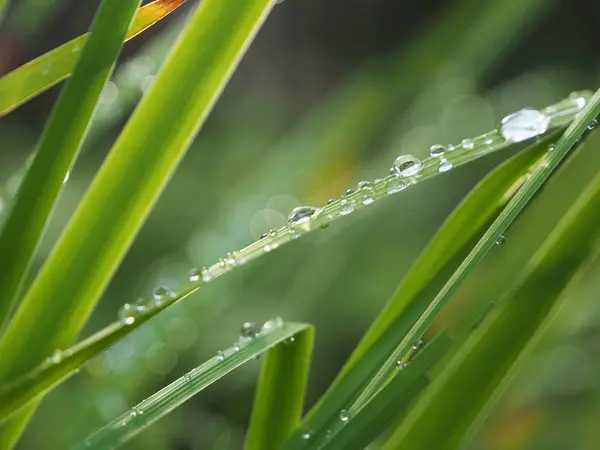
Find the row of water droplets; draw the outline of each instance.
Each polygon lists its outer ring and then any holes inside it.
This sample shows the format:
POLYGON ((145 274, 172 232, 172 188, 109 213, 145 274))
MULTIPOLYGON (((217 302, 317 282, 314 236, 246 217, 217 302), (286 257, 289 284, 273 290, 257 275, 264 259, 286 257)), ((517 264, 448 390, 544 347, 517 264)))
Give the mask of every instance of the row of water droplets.
POLYGON ((419 182, 490 153, 516 143, 539 137, 552 130, 567 126, 585 105, 591 96, 590 92, 573 92, 568 98, 540 110, 527 108, 505 117, 497 128, 479 136, 467 139, 456 145, 433 145, 430 150, 430 157, 422 160, 412 155, 401 155, 394 162, 387 176, 373 181, 362 181, 354 188, 349 189, 338 198, 331 199, 322 207, 302 206, 294 209, 289 215, 287 224, 277 230, 264 233, 259 240, 238 251, 228 253, 211 266, 192 270, 188 280, 175 291, 163 285, 156 288, 151 299, 142 299, 133 304, 125 304, 120 311, 120 317, 125 325, 134 324, 139 316, 161 309, 193 292, 201 286, 229 271, 315 229, 327 227, 330 222, 372 204, 376 201, 401 191, 419 182))
MULTIPOLYGON (((126 412, 86 440, 79 448, 85 448, 104 443, 111 438, 112 430, 120 429, 134 425, 134 421, 143 419, 143 423, 135 424, 135 429, 140 429, 161 417, 165 412, 165 402, 169 404, 169 410, 179 405, 198 390, 181 389, 188 385, 201 384, 207 372, 241 351, 257 338, 266 336, 283 327, 285 323, 281 317, 277 317, 262 324, 251 322, 247 322, 242 325, 238 339, 227 349, 219 352, 212 358, 200 366, 188 372, 172 383, 126 412)), ((283 343, 287 344, 295 342, 292 335, 283 343)), ((240 359, 239 364, 245 362, 240 359)))

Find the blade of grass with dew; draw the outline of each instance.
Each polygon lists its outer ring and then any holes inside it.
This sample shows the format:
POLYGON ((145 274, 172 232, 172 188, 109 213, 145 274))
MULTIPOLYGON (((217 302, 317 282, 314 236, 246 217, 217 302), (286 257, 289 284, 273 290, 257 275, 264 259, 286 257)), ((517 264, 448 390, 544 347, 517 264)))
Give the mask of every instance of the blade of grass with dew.
MULTIPOLYGON (((70 76, 90 34, 84 34, 21 66, 0 79, 0 118, 32 98, 70 76)), ((126 41, 136 36, 172 12, 187 0, 156 0, 140 8, 135 20, 124 39, 126 41)))
POLYGON ((309 324, 291 323, 284 323, 280 326, 267 333, 262 333, 240 348, 231 348, 213 358, 151 396, 124 414, 100 429, 79 445, 73 448, 97 449, 112 448, 124 443, 148 426, 167 414, 190 398, 228 373, 266 351, 272 352, 293 351, 292 346, 288 346, 283 343, 293 337, 310 345, 312 341, 313 329, 309 324), (310 335, 307 339, 302 335, 306 333, 310 335), (279 345, 282 349, 274 346, 279 345))
POLYGON ((597 219, 600 215, 600 175, 598 175, 584 192, 572 194, 574 204, 559 224, 525 267, 516 288, 509 293, 503 305, 468 340, 436 380, 405 421, 388 442, 385 448, 402 449, 425 448, 444 442, 444 449, 459 448, 463 440, 478 424, 524 361, 532 348, 566 298, 565 292, 569 286, 575 285, 586 269, 589 262, 599 255, 600 229, 597 225, 597 219), (430 423, 437 423, 436 427, 431 428, 430 423))
POLYGON ((3 256, 0 261, 0 331, 4 328, 29 270, 35 251, 70 170, 85 138, 89 124, 96 109, 102 91, 112 72, 124 38, 141 0, 128 0, 124 2, 116 0, 105 0, 101 4, 93 24, 90 37, 75 70, 75 75, 66 85, 53 110, 38 144, 35 156, 20 186, 10 214, 0 234, 0 248, 3 256))
POLYGON ((482 237, 467 257, 433 300, 427 309, 417 321, 366 388, 352 408, 359 408, 376 392, 392 370, 398 358, 408 350, 414 341, 422 335, 445 304, 449 301, 460 285, 485 257, 495 244, 498 237, 502 235, 541 187, 567 154, 580 142, 581 137, 588 129, 589 124, 596 119, 600 111, 600 89, 594 95, 557 142, 553 150, 546 155, 544 162, 536 167, 495 221, 486 231, 482 237))
POLYGON ((306 418, 303 426, 316 430, 322 428, 332 415, 344 407, 348 407, 353 395, 368 380, 387 357, 386 353, 402 338, 429 303, 430 296, 434 295, 460 263, 471 247, 471 242, 481 234, 489 222, 500 212, 524 181, 528 171, 544 153, 547 145, 557 136, 550 136, 538 144, 532 146, 518 154, 497 168, 481 182, 472 191, 455 210, 435 236, 406 276, 403 282, 375 323, 362 345, 363 349, 351 357, 327 392, 317 403, 306 418), (366 368, 356 370, 356 366, 361 366, 366 364, 366 368), (375 351, 381 344, 385 348, 375 351))
POLYGON ((405 413, 411 404, 429 383, 427 372, 435 364, 451 349, 454 343, 447 333, 442 331, 429 342, 424 348, 420 349, 416 355, 404 369, 395 374, 381 392, 376 396, 362 409, 353 415, 346 415, 338 417, 333 427, 322 436, 317 436, 309 442, 305 450, 314 449, 354 449, 359 450, 365 448, 384 430, 401 415, 405 413))
POLYGON ((303 412, 305 395, 312 353, 314 337, 313 329, 309 328, 289 341, 270 350, 264 362, 255 396, 250 423, 246 436, 245 449, 250 450, 277 450, 285 440, 297 427, 300 422, 303 412))
POLYGON ((273 6, 274 0, 229 1, 205 0, 196 10, 153 85, 134 113, 49 258, 32 284, 0 342, 0 381, 13 381, 33 368, 54 351, 69 344, 80 330, 171 175, 217 99, 241 57, 273 6))

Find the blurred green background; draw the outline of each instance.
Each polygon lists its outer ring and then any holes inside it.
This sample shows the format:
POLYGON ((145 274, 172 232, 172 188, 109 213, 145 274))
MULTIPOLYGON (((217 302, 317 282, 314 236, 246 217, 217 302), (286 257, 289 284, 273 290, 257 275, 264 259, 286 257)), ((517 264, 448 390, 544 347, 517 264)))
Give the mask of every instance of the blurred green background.
MULTIPOLYGON (((404 152, 425 158, 432 143, 450 144, 492 129, 504 115, 526 106, 541 107, 559 100, 578 88, 596 89, 600 83, 599 60, 600 3, 594 0, 403 0, 287 0, 275 8, 151 216, 98 307, 85 335, 115 320, 121 304, 149 296, 156 285, 177 286, 193 267, 208 265, 225 253, 245 246, 269 229, 281 226, 292 207, 305 204, 318 206, 361 180, 382 177, 395 157, 404 152)), ((459 168, 386 200, 282 248, 216 281, 161 315, 85 367, 81 373, 50 394, 36 414, 19 449, 62 449, 231 344, 244 321, 264 321, 274 316, 315 324, 317 337, 307 403, 312 404, 324 390, 415 258, 452 209, 480 178, 515 149, 459 168)), ((600 264, 578 288, 499 405, 469 444, 469 449, 600 449, 600 362, 600 264)), ((195 2, 190 3, 126 45, 111 83, 106 89, 84 151, 70 177, 37 259, 41 264, 139 98, 150 83, 195 2)), ((259 361, 242 367, 133 439, 127 449, 241 449, 259 369, 259 361)), ((67 0, 16 0, 0 30, 0 75, 86 31, 99 1, 67 0)), ((60 88, 53 88, 0 121, 0 218, 19 182, 19 173, 33 149, 60 88)), ((535 239, 535 231, 516 224, 501 251, 489 258, 457 296, 468 302, 470 284, 501 274, 503 258, 535 239)), ((540 224, 556 222, 550 201, 532 208, 540 224)), ((547 189, 575 189, 576 180, 562 180, 547 189)), ((446 321, 461 313, 451 306, 446 321)))

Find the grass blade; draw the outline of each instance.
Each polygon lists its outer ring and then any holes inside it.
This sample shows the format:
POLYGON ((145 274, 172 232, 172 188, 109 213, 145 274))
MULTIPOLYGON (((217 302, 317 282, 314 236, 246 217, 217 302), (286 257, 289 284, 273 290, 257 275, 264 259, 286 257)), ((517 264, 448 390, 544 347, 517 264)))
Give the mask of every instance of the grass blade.
POLYGON ((293 342, 278 346, 270 350, 263 365, 259 382, 256 392, 250 424, 246 438, 245 449, 250 450, 263 450, 278 449, 292 431, 294 431, 300 422, 303 411, 305 394, 314 338, 314 332, 312 328, 308 328, 294 338, 293 342))
POLYGON ((103 89, 113 69, 125 36, 141 0, 128 0, 124 2, 109 0, 102 3, 95 19, 90 37, 76 68, 75 75, 66 86, 58 100, 42 135, 34 158, 18 191, 14 205, 0 236, 0 246, 3 256, 0 262, 0 314, 0 331, 6 324, 11 308, 27 275, 34 254, 69 171, 80 149, 103 89))
MULTIPOLYGON (((151 396, 95 433, 75 448, 96 449, 112 448, 125 442, 145 428, 168 413, 205 388, 218 380, 236 368, 268 350, 279 352, 283 351, 275 346, 284 342, 294 336, 310 345, 312 338, 312 329, 310 325, 298 323, 284 323, 274 327, 270 331, 261 333, 239 348, 233 347, 213 358, 151 396), (304 339, 303 334, 309 334, 308 338, 304 339)), ((282 345, 285 352, 294 347, 282 345)))
MULTIPOLYGON (((84 34, 29 62, 11 72, 0 79, 0 117, 4 115, 63 80, 70 76, 90 34, 84 34)), ((157 0, 141 8, 124 39, 126 41, 136 36, 169 14, 187 0, 157 0)))
POLYGON ((449 351, 454 342, 444 331, 423 348, 404 370, 397 373, 375 397, 345 423, 338 421, 338 430, 318 449, 337 450, 360 450, 366 448, 376 437, 409 408, 411 404, 429 383, 426 372, 449 351))
POLYGON ((0 378, 2 382, 14 381, 32 369, 59 348, 63 348, 73 340, 85 322, 135 236, 190 143, 208 114, 247 47, 274 4, 273 0, 260 0, 225 2, 221 0, 205 0, 197 9, 157 78, 157 82, 150 90, 133 115, 51 255, 26 295, 0 342, 0 378))
POLYGON ((359 408, 373 393, 377 391, 394 367, 395 363, 425 331, 444 305, 449 301, 460 285, 494 246, 498 237, 501 236, 541 187, 567 154, 579 143, 583 133, 587 131, 589 124, 600 114, 600 91, 597 91, 577 117, 557 142, 552 152, 548 152, 543 164, 538 165, 501 213, 488 229, 464 261, 458 268, 414 325, 361 395, 353 407, 359 408))
POLYGON ((574 196, 574 204, 559 224, 524 269, 522 278, 516 288, 509 293, 502 307, 486 320, 480 329, 471 336, 417 405, 408 418, 390 439, 385 448, 396 449, 429 448, 436 443, 444 442, 444 448, 458 448, 469 431, 473 429, 498 397, 566 297, 564 293, 568 286, 575 285, 591 260, 598 255, 598 245, 600 234, 596 219, 600 214, 600 174, 579 197, 574 196), (430 423, 437 423, 436 427, 430 427, 430 423))

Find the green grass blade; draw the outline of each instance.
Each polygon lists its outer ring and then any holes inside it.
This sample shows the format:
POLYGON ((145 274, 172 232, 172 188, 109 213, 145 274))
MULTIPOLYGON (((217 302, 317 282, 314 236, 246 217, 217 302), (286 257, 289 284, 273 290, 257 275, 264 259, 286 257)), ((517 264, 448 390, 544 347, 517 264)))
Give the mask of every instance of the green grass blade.
POLYGON ((406 412, 411 404, 429 383, 426 372, 435 364, 453 347, 453 340, 443 331, 423 348, 408 364, 406 368, 396 374, 376 396, 359 411, 345 422, 338 421, 337 430, 333 431, 331 437, 317 448, 325 450, 360 450, 366 448, 375 438, 401 415, 406 412))
POLYGON ((238 348, 233 347, 218 355, 164 388, 139 404, 95 433, 75 448, 88 449, 98 449, 111 448, 124 443, 143 429, 162 417, 205 388, 218 380, 236 368, 268 350, 272 351, 281 352, 280 348, 274 347, 279 343, 286 351, 291 350, 293 346, 286 346, 283 342, 295 336, 302 340, 302 333, 310 335, 305 342, 309 344, 312 340, 312 329, 310 325, 298 323, 284 323, 276 326, 270 331, 264 332, 238 348))
POLYGON ((9 0, 0 0, 0 24, 1 24, 7 9, 9 5, 9 0))
POLYGON ((0 234, 0 247, 3 256, 0 262, 0 321, 0 330, 5 325, 16 297, 27 275, 33 256, 68 173, 80 149, 103 89, 113 69, 127 31, 140 2, 139 0, 129 0, 125 3, 113 0, 102 3, 92 27, 91 35, 76 68, 76 74, 65 87, 58 100, 41 137, 35 156, 18 191, 12 210, 0 234))
POLYGON ((485 257, 495 244, 498 237, 502 235, 541 187, 567 154, 577 145, 588 126, 600 114, 600 91, 597 91, 577 117, 557 142, 552 152, 548 152, 543 164, 539 164, 533 171, 531 175, 488 229, 463 262, 458 268, 414 325, 361 395, 353 407, 359 408, 372 395, 377 391, 394 367, 395 363, 425 331, 442 308, 451 298, 461 284, 485 257))
POLYGON ((234 1, 204 0, 195 12, 152 87, 133 115, 51 255, 26 295, 0 342, 0 381, 13 381, 28 372, 59 348, 63 348, 73 340, 85 322, 135 236, 190 143, 208 114, 247 47, 274 4, 273 0, 234 1))
MULTIPOLYGON (((0 78, 0 117, 5 115, 19 106, 70 76, 75 66, 85 44, 90 34, 84 34, 29 62, 0 78)), ((127 35, 122 38, 126 41, 131 39, 169 14, 187 0, 155 0, 154 2, 144 6, 140 9, 127 35)))
POLYGON ((385 361, 391 351, 427 307, 431 298, 460 263, 471 247, 471 242, 481 234, 487 225, 503 208, 519 186, 524 182, 525 176, 537 159, 544 153, 548 140, 544 140, 515 156, 497 168, 489 175, 463 200, 436 235, 407 275, 397 291, 372 326, 359 346, 328 391, 312 409, 303 426, 316 431, 322 428, 333 414, 343 408, 348 408, 357 390, 364 386, 374 373, 385 361))
POLYGON ((445 449, 459 448, 464 438, 474 427, 500 394, 566 297, 564 293, 568 286, 575 285, 587 267, 587 263, 598 255, 598 244, 600 240, 600 229, 597 225, 597 219, 600 215, 600 174, 581 195, 573 195, 574 204, 548 238, 524 268, 520 282, 507 296, 507 301, 469 339, 434 383, 403 424, 390 439, 385 448, 396 449, 431 448, 442 441, 445 449))
POLYGON ((314 332, 313 328, 309 328, 295 336, 294 341, 276 347, 269 352, 263 365, 259 382, 256 392, 250 424, 246 437, 245 448, 249 450, 263 450, 278 449, 288 436, 297 428, 303 414, 304 400, 311 359, 314 337, 314 332))

